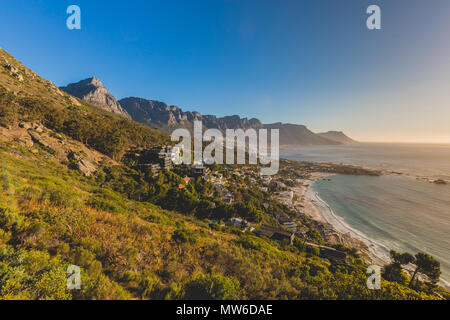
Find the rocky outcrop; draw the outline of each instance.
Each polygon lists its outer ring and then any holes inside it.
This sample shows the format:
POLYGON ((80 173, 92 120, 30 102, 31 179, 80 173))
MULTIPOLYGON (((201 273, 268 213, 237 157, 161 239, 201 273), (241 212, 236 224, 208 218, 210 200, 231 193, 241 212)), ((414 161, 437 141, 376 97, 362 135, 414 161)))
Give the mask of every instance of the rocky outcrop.
POLYGON ((84 174, 86 176, 90 176, 95 172, 97 168, 90 162, 84 159, 82 159, 77 163, 78 169, 78 170, 84 174))
POLYGON ((105 88, 100 80, 96 77, 92 77, 81 81, 76 83, 72 83, 65 87, 59 88, 73 96, 74 96, 87 102, 100 107, 107 111, 129 118, 130 116, 121 106, 112 94, 105 88))
POLYGON ((185 127, 191 129, 193 126, 193 121, 197 120, 201 120, 201 114, 197 112, 184 112, 179 108, 175 106, 169 106, 165 103, 153 100, 146 100, 146 99, 130 97, 131 98, 126 98, 119 101, 122 107, 126 110, 133 120, 169 132, 172 128, 185 127))
POLYGON ((8 70, 10 73, 10 75, 20 81, 23 81, 24 79, 23 75, 19 73, 19 69, 14 66, 7 63, 5 65, 4 63, 4 68, 8 70))
POLYGON ((68 159, 72 161, 78 170, 86 176, 88 177, 92 175, 97 169, 97 168, 94 164, 83 157, 79 154, 74 152, 69 152, 68 157, 68 159))
POLYGON ((37 133, 30 130, 29 132, 28 132, 31 137, 33 141, 34 142, 48 149, 53 150, 51 145, 46 141, 37 133))
POLYGON ((19 127, 27 130, 32 129, 39 133, 41 133, 44 131, 45 127, 39 122, 21 122, 20 124, 19 122, 19 127))
POLYGON ((72 104, 76 106, 81 106, 81 104, 75 97, 71 96, 69 96, 69 98, 72 104))

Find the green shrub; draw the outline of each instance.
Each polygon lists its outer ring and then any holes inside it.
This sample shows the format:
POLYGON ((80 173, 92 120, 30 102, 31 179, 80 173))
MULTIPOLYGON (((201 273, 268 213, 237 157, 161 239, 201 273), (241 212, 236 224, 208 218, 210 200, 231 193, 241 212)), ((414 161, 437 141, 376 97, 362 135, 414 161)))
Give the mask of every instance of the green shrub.
POLYGON ((200 277, 189 282, 184 286, 184 294, 183 298, 187 300, 224 300, 239 299, 240 284, 239 281, 233 278, 220 275, 221 274, 209 274, 200 277))
POLYGON ((219 231, 223 230, 222 229, 222 228, 219 224, 215 223, 210 223, 209 226, 212 230, 219 231))
POLYGON ((166 216, 162 214, 158 214, 156 213, 154 214, 148 215, 145 219, 150 222, 171 226, 175 225, 175 222, 174 222, 166 216))
POLYGON ((115 193, 107 189, 101 189, 97 190, 96 194, 89 199, 86 203, 89 206, 95 209, 101 210, 113 213, 124 213, 128 210, 123 204, 125 200, 115 193))
POLYGON ((306 250, 305 251, 309 254, 316 256, 320 256, 320 249, 316 247, 310 246, 306 246, 306 250))
POLYGON ((172 239, 178 243, 188 243, 193 244, 197 242, 197 239, 194 233, 191 231, 187 229, 176 229, 172 236, 172 239))
POLYGON ((255 236, 249 235, 244 235, 236 242, 239 244, 243 246, 244 248, 249 249, 259 250, 263 248, 264 244, 264 240, 261 239, 255 236))

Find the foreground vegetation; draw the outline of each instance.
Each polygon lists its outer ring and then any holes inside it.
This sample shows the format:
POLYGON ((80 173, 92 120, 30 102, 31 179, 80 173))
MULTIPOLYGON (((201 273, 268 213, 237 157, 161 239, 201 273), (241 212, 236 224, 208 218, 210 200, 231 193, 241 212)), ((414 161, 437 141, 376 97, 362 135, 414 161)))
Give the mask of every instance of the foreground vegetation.
POLYGON ((3 163, 0 205, 0 296, 5 299, 191 299, 201 298, 224 299, 429 299, 434 297, 428 289, 416 291, 399 282, 382 280, 382 290, 367 290, 366 285, 366 264, 355 255, 350 257, 348 266, 322 259, 317 254, 303 247, 298 241, 292 246, 228 228, 213 226, 207 221, 188 215, 166 210, 151 203, 131 200, 125 195, 102 186, 96 177, 86 178, 62 165, 56 165, 42 156, 4 146, 1 150, 3 163), (82 290, 68 290, 66 284, 66 268, 72 264, 82 267, 82 290))

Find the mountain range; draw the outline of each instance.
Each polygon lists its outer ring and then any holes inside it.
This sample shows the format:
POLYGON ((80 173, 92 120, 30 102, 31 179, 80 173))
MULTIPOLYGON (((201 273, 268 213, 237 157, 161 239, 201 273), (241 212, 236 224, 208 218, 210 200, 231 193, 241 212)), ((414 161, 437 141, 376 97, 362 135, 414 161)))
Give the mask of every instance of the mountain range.
POLYGON ((224 132, 227 129, 241 129, 246 130, 250 128, 257 129, 280 129, 280 145, 297 145, 301 146, 316 145, 337 145, 344 144, 353 143, 357 142, 346 136, 343 132, 333 131, 316 134, 303 125, 281 123, 263 124, 259 119, 253 118, 242 118, 237 115, 218 117, 214 115, 203 115, 195 111, 184 111, 180 108, 176 106, 170 106, 163 102, 136 97, 130 97, 122 99, 119 101, 106 89, 98 78, 93 77, 59 88, 71 95, 102 108, 107 111, 129 118, 153 128, 169 133, 178 128, 185 128, 189 130, 193 129, 194 121, 201 121, 205 129, 213 128, 218 129, 224 132))

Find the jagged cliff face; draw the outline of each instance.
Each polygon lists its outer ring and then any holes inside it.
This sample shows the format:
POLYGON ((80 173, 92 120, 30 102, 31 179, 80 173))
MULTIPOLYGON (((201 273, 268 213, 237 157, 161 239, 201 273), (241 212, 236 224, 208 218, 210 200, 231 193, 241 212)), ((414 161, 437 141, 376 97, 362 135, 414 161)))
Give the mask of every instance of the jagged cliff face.
POLYGON ((245 129, 253 128, 258 129, 263 127, 262 123, 257 119, 253 119, 241 118, 236 115, 219 118, 213 115, 202 115, 197 112, 184 112, 179 107, 171 106, 159 101, 131 97, 120 100, 121 105, 131 116, 133 120, 137 121, 168 132, 176 128, 184 128, 192 130, 194 121, 202 121, 204 128, 216 128, 222 131, 229 129, 236 129, 240 128, 245 129))
POLYGON ((198 112, 185 112, 180 108, 176 106, 170 106, 163 102, 134 97, 124 98, 118 102, 108 91, 103 85, 99 79, 94 77, 60 88, 70 94, 90 103, 101 107, 107 111, 127 117, 151 127, 170 133, 175 129, 180 128, 186 128, 192 132, 194 127, 194 121, 202 121, 204 129, 215 128, 224 132, 228 129, 259 129, 263 128, 280 130, 280 145, 297 145, 301 146, 316 145, 335 145, 355 142, 347 137, 341 132, 329 132, 321 134, 316 134, 303 125, 277 123, 264 125, 261 121, 255 118, 250 119, 246 118, 242 118, 237 115, 221 117, 213 115, 203 115, 198 112))
POLYGON ((217 128, 221 130, 231 129, 235 129, 240 128, 245 130, 250 128, 259 129, 264 127, 260 120, 253 118, 252 119, 242 118, 236 115, 219 118, 213 115, 205 115, 203 117, 204 125, 209 128, 217 128))
POLYGON ((129 118, 131 118, 129 114, 123 109, 119 103, 111 93, 105 88, 100 80, 96 77, 92 77, 81 81, 77 83, 72 83, 65 87, 61 87, 60 89, 72 95, 92 104, 100 107, 110 112, 129 118))
POLYGON ((126 98, 119 101, 121 105, 135 121, 143 123, 153 127, 164 129, 183 127, 191 127, 194 120, 201 120, 201 115, 196 112, 183 112, 180 108, 173 106, 169 106, 165 103, 153 100, 148 100, 140 98, 126 98))
POLYGON ((303 125, 277 123, 264 125, 260 120, 254 118, 250 119, 246 118, 242 118, 237 115, 222 117, 218 117, 214 115, 203 115, 197 112, 184 112, 179 107, 173 106, 169 106, 162 102, 140 98, 130 97, 119 101, 121 105, 131 116, 133 120, 143 123, 151 127, 170 133, 177 128, 186 128, 192 132, 195 119, 202 122, 204 129, 215 128, 225 132, 226 129, 241 129, 246 130, 251 128, 256 129, 266 128, 269 129, 279 129, 280 137, 280 144, 285 146, 292 145, 308 146, 317 145, 337 145, 342 144, 342 142, 327 138, 316 134, 303 125))

